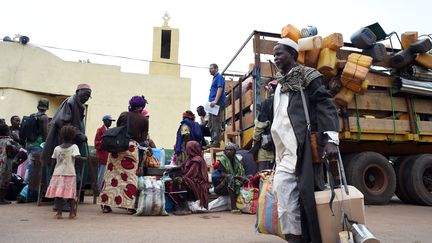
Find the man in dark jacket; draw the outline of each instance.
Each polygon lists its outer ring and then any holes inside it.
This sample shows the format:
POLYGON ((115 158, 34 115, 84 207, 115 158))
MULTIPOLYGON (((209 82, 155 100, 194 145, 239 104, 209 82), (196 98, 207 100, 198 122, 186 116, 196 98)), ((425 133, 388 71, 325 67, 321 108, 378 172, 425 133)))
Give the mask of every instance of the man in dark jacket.
POLYGON ((278 205, 278 212, 282 230, 289 242, 321 242, 320 231, 317 216, 314 194, 314 171, 307 123, 300 89, 302 89, 305 96, 305 101, 308 108, 312 130, 322 135, 325 139, 324 153, 330 158, 337 156, 338 134, 338 121, 337 112, 332 98, 322 83, 322 75, 315 69, 296 64, 298 53, 298 45, 290 39, 281 39, 273 49, 274 61, 279 70, 277 77, 278 83, 275 93, 273 107, 274 112, 271 131, 276 150, 275 159, 277 165, 274 180, 274 188, 277 193, 278 205))
MULTIPOLYGON (((85 113, 85 109, 84 104, 88 101, 91 96, 91 90, 89 84, 79 84, 76 89, 76 94, 68 98, 62 103, 50 123, 50 129, 42 152, 41 159, 44 164, 45 172, 46 174, 44 183, 48 183, 51 175, 51 157, 55 147, 61 144, 60 137, 60 131, 63 126, 68 125, 74 126, 77 130, 77 134, 75 140, 76 143, 80 149, 83 156, 88 156, 83 150, 83 143, 87 141, 87 137, 84 133, 84 126, 83 121, 85 113)), ((77 182, 81 179, 77 173, 77 182)))

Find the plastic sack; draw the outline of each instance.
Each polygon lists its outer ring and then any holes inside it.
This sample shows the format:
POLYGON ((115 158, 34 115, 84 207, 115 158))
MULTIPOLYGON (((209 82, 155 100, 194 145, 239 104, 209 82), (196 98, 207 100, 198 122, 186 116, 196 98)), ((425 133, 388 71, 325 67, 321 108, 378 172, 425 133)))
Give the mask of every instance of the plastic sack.
POLYGON ((189 201, 187 202, 190 210, 194 213, 204 213, 209 211, 205 208, 200 206, 200 200, 196 200, 198 201, 189 201))
POLYGON ((257 209, 258 200, 259 194, 259 190, 258 188, 254 188, 253 186, 249 184, 250 185, 246 186, 240 188, 240 192, 237 198, 236 205, 239 210, 244 213, 253 214, 255 214, 257 209))
POLYGON ((230 210, 231 208, 231 201, 229 197, 230 196, 219 196, 218 198, 210 202, 208 206, 208 211, 213 212, 217 212, 230 210))
POLYGON ((264 171, 260 173, 261 177, 260 184, 260 191, 258 200, 257 215, 257 220, 255 226, 257 232, 265 234, 270 234, 278 236, 285 240, 285 236, 282 232, 278 216, 278 210, 276 193, 274 192, 273 187, 274 173, 270 171, 264 171))
POLYGON ((155 176, 142 176, 138 178, 138 187, 141 191, 138 200, 138 204, 137 209, 136 216, 149 216, 164 215, 168 215, 165 209, 165 188, 163 179, 157 180, 155 176))

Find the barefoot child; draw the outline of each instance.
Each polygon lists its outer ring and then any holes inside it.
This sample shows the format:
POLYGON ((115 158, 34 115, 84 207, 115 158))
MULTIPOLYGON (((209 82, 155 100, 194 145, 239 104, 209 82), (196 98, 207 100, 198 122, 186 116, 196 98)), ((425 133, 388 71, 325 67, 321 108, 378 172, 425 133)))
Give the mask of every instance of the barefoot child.
POLYGON ((55 218, 60 219, 62 218, 62 203, 63 199, 67 200, 70 204, 70 209, 71 207, 69 218, 74 219, 76 216, 75 206, 76 190, 76 174, 74 165, 76 159, 85 160, 85 157, 81 157, 78 146, 74 142, 76 134, 76 129, 72 126, 65 126, 61 129, 60 133, 63 143, 55 148, 52 157, 55 168, 46 193, 46 198, 55 198, 57 211, 55 218))

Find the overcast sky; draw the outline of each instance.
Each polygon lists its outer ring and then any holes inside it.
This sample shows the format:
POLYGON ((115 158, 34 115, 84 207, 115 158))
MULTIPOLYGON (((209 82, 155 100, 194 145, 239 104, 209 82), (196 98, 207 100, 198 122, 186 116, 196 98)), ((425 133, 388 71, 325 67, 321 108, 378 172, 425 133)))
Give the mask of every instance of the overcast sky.
MULTIPOLYGON (((351 34, 362 27, 378 21, 387 33, 394 31, 400 34, 406 31, 417 31, 421 34, 432 34, 431 17, 432 1, 411 0, 407 1, 400 0, 386 1, 369 0, 355 1, 348 0, 306 1, 275 0, 271 1, 230 1, 222 0, 218 1, 162 0, 153 1, 131 0, 116 1, 108 0, 76 0, 72 1, 52 0, 11 0, 2 2, 0 9, 0 38, 7 35, 12 37, 17 33, 29 36, 31 44, 35 44, 150 60, 152 56, 152 41, 153 27, 163 25, 162 17, 166 10, 172 18, 169 22, 171 28, 180 28, 179 64, 198 67, 181 67, 181 76, 192 78, 192 88, 191 109, 206 102, 211 79, 207 68, 210 63, 217 63, 223 69, 253 30, 280 33, 282 27, 290 23, 300 28, 312 25, 317 26, 319 35, 325 36, 334 32, 342 33, 345 41, 349 41, 351 34)), ((115 58, 102 57, 81 53, 48 49, 65 60, 74 61, 90 59, 93 63, 120 65, 124 72, 148 73, 148 63, 115 58)), ((249 63, 253 62, 252 47, 249 45, 229 69, 246 73, 249 63)), ((144 89, 140 94, 146 94, 144 89)))

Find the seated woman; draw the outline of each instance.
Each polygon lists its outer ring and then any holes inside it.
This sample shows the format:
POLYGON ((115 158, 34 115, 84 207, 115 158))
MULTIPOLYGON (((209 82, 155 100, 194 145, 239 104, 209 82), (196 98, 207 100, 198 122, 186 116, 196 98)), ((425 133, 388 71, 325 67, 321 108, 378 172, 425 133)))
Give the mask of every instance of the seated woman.
POLYGON ((190 211, 187 205, 187 201, 200 201, 200 207, 208 208, 208 195, 209 183, 208 178, 207 165, 202 155, 201 147, 199 142, 193 140, 186 143, 186 151, 187 159, 182 164, 180 168, 181 172, 180 176, 174 178, 172 185, 168 187, 168 192, 174 192, 171 194, 176 204, 174 214, 179 215, 186 214, 190 214, 190 211), (178 194, 180 193, 174 193, 182 191, 186 191, 186 193, 178 194))
POLYGON ((245 179, 245 173, 244 168, 239 159, 235 156, 236 152, 236 148, 234 144, 228 143, 225 147, 224 153, 218 161, 219 165, 217 169, 221 176, 220 182, 215 186, 214 192, 219 195, 229 195, 231 202, 231 213, 240 213, 240 210, 237 209, 236 204, 237 197, 239 194, 241 185, 242 185, 245 179))

